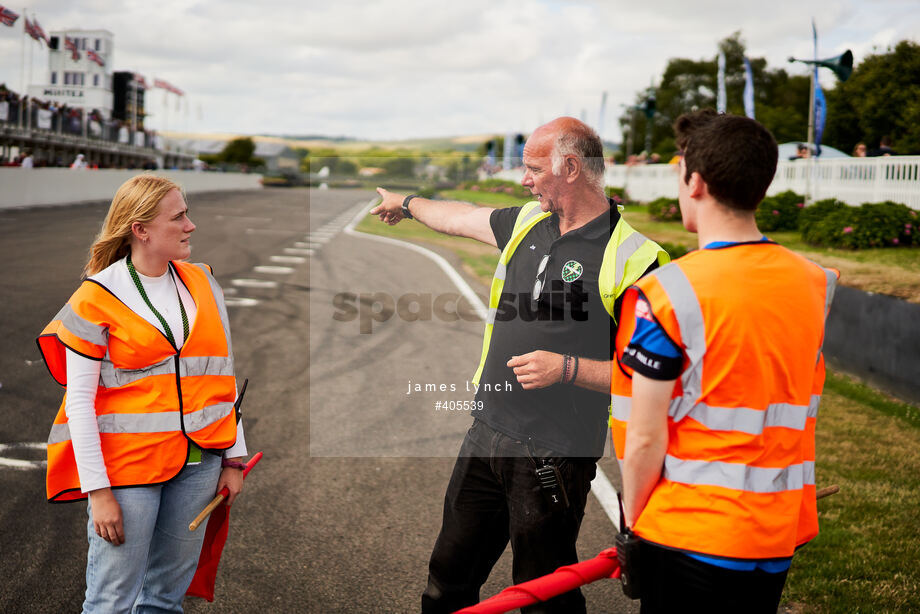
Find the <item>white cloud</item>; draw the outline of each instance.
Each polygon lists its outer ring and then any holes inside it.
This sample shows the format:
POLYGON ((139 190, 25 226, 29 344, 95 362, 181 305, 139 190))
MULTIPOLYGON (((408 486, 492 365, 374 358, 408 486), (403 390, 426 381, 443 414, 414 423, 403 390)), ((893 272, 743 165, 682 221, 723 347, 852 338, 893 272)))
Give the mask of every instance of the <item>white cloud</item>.
MULTIPOLYGON (((637 92, 659 78, 670 57, 713 58, 719 40, 740 29, 752 57, 766 57, 771 67, 785 66, 792 74, 805 74, 805 66, 785 64, 787 56, 811 57, 811 15, 817 20, 822 58, 851 48, 857 60, 920 32, 920 18, 910 0, 881 0, 871 3, 854 0, 742 0, 730 5, 720 0, 637 2, 590 0, 471 0, 460 3, 433 3, 426 0, 322 1, 275 0, 263 8, 243 0, 123 0, 62 1, 36 0, 25 4, 47 30, 73 27, 109 29, 115 36, 115 68, 166 79, 187 92, 192 112, 187 124, 192 130, 255 133, 342 134, 376 139, 531 130, 539 123, 566 112, 596 122, 602 91, 609 92, 603 137, 617 139, 620 105, 633 103, 637 92), (203 106, 204 120, 197 121, 197 105, 203 106)), ((0 82, 19 88, 20 23, 14 28, 0 28, 0 82)), ((153 124, 166 119, 160 91, 149 96, 153 124)), ((35 49, 36 77, 45 74, 46 52, 35 49)), ((170 106, 170 126, 184 127, 185 116, 170 106)), ((834 78, 821 75, 828 87, 834 78)))

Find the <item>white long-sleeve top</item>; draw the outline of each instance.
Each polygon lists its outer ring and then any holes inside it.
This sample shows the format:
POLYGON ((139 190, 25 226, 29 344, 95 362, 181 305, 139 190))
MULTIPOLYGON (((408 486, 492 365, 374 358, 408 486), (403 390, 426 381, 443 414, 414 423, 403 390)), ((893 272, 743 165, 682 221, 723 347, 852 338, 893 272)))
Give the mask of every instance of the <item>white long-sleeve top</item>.
MULTIPOLYGON (((95 410, 95 399, 100 377, 101 363, 66 349, 67 391, 65 406, 82 493, 110 486, 104 462, 95 410)), ((194 324, 198 309, 184 284, 170 270, 158 277, 149 277, 138 273, 148 298, 164 318, 180 347, 184 342, 183 327, 179 305, 180 296, 187 315, 190 331, 194 324)), ((137 314, 163 332, 163 326, 142 298, 128 271, 124 258, 90 278, 100 283, 137 314)), ((248 454, 241 421, 238 425, 236 443, 223 453, 226 458, 242 457, 248 454)))

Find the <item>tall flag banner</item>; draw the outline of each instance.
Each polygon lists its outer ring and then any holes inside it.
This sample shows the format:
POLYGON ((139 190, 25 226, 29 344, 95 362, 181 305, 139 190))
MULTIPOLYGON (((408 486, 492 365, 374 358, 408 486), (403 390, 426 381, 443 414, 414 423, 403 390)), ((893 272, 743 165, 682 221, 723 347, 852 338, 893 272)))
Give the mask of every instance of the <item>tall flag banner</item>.
POLYGON ((36 35, 48 45, 50 41, 49 40, 48 36, 44 31, 35 17, 33 17, 31 24, 32 28, 36 35))
POLYGON ((90 61, 94 62, 100 66, 105 66, 105 62, 95 51, 91 50, 87 50, 86 53, 87 57, 90 61))
POLYGON ((753 75, 751 65, 748 59, 744 56, 743 60, 745 71, 745 85, 743 94, 743 98, 746 116, 751 119, 755 119, 754 92, 753 75))
POLYGON ((79 60, 81 56, 78 50, 76 42, 72 39, 65 36, 65 48, 71 52, 73 61, 79 60))
POLYGON ((825 97, 818 78, 818 67, 815 65, 815 111, 815 140, 816 156, 820 156, 821 152, 821 142, 825 126, 827 109, 825 97))
POLYGON ((26 17, 24 20, 24 30, 26 34, 35 40, 39 42, 43 42, 43 37, 39 33, 34 24, 26 17))
POLYGON ((0 5, 0 22, 7 26, 12 27, 19 18, 19 14, 12 11, 4 6, 0 5))
POLYGON ((723 114, 726 112, 727 102, 725 76, 725 69, 726 59, 724 53, 720 51, 718 58, 718 72, 717 79, 718 83, 717 98, 717 112, 723 114))

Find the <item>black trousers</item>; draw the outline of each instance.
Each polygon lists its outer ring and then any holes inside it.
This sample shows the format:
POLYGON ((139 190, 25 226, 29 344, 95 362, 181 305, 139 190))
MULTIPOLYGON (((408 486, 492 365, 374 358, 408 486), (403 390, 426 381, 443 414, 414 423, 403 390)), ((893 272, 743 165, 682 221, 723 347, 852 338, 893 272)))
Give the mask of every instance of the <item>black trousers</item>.
MULTIPOLYGON (((451 612, 480 601, 479 590, 510 540, 513 553, 513 583, 520 583, 555 571, 558 567, 578 562, 575 546, 591 481, 596 471, 595 458, 555 458, 549 450, 534 449, 538 458, 552 458, 559 468, 569 501, 568 508, 550 503, 541 489, 535 473, 536 463, 529 455, 526 444, 494 430, 477 420, 465 437, 447 489, 441 530, 431 555, 427 587, 422 596, 422 612, 428 614, 451 612)), ((585 603, 581 591, 575 590, 545 603, 523 609, 525 613, 560 612, 569 614, 585 612, 585 603)))
POLYGON ((679 612, 685 614, 700 612, 711 614, 776 614, 786 578, 788 572, 770 573, 761 570, 747 571, 732 570, 708 564, 690 557, 683 553, 665 548, 643 541, 640 550, 640 572, 641 614, 650 614, 679 612))

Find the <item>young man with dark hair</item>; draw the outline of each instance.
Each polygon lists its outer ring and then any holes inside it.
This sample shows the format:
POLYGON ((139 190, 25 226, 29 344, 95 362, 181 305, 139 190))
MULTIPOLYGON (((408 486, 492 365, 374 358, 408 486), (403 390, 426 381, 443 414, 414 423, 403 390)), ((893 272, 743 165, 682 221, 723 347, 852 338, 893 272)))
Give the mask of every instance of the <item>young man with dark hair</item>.
POLYGON ((756 121, 736 116, 696 113, 680 117, 675 125, 678 146, 685 152, 679 170, 679 202, 685 228, 698 234, 700 249, 642 278, 624 294, 622 320, 616 339, 612 435, 623 478, 625 521, 639 541, 639 562, 631 572, 638 582, 642 613, 687 611, 776 613, 793 553, 817 534, 814 463, 816 414, 824 381, 823 344, 825 320, 838 276, 767 239, 757 228, 753 213, 774 178, 778 148, 771 134, 756 121))

